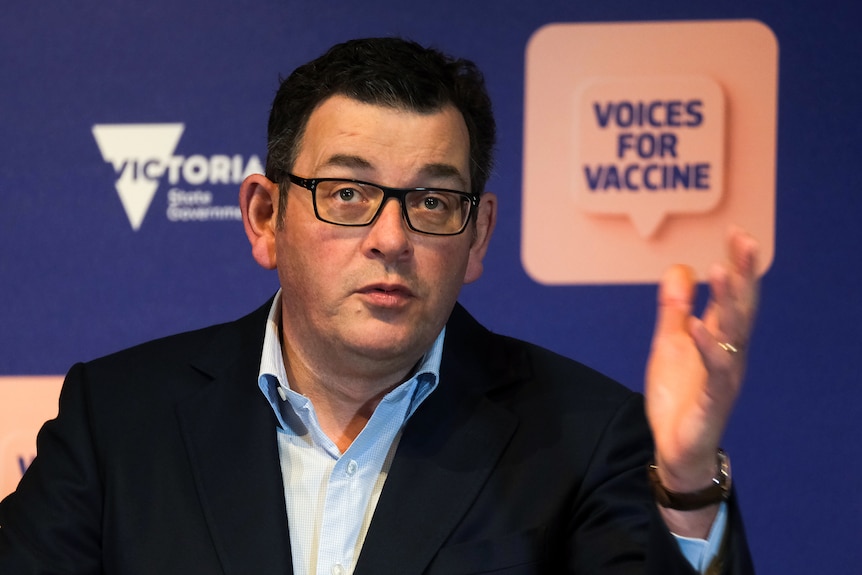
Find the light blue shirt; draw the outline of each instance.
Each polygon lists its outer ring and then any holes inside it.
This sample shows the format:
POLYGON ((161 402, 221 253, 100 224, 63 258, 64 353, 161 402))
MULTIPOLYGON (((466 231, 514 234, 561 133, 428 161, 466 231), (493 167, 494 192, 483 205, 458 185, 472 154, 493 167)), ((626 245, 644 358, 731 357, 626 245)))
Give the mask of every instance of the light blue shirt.
MULTIPOLYGON (((364 428, 343 454, 331 439, 322 431, 313 406, 308 398, 290 389, 282 356, 279 333, 281 321, 281 291, 274 299, 267 321, 258 383, 273 409, 278 420, 277 437, 284 486, 294 571, 296 575, 352 575, 405 423, 438 384, 445 327, 420 362, 413 376, 384 396, 364 428)), ((695 569, 703 573, 719 549, 726 523, 726 508, 723 504, 707 540, 676 537, 683 553, 695 569)))
POLYGON ((280 316, 280 299, 277 295, 267 323, 259 380, 261 389, 273 407, 278 421, 277 438, 284 485, 294 570, 295 574, 340 575, 352 574, 374 512, 405 422, 437 386, 445 329, 439 334, 431 348, 421 360, 413 376, 384 396, 364 428, 343 454, 321 428, 311 400, 289 388, 279 342, 280 316))

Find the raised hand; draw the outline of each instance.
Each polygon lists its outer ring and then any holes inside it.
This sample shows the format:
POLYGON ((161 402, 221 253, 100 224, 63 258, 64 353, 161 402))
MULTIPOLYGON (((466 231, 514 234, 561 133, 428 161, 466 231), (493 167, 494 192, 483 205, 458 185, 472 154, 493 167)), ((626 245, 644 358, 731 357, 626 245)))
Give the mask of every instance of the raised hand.
POLYGON ((714 266, 709 273, 710 299, 701 319, 692 314, 695 280, 690 269, 684 266, 674 266, 666 272, 659 287, 657 320, 646 375, 646 410, 655 441, 655 457, 660 481, 669 490, 682 493, 694 492, 708 486, 716 471, 716 453, 733 406, 742 385, 749 342, 757 305, 758 287, 756 264, 757 245, 753 238, 740 230, 733 229, 728 236, 728 261, 714 266))

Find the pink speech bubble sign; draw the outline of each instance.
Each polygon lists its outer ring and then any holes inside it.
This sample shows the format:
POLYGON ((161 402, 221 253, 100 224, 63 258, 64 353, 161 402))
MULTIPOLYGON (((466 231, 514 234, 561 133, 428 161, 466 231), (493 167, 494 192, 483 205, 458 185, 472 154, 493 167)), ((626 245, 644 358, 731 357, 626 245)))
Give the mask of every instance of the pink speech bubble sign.
MULTIPOLYGON (((725 238, 728 227, 735 224, 749 231, 761 245, 758 273, 764 274, 773 261, 775 246, 775 175, 777 111, 778 41, 766 24, 752 20, 714 21, 555 23, 538 28, 528 43, 526 53, 521 255, 525 271, 536 281, 550 285, 656 283, 669 264, 686 262, 703 278, 712 264, 725 258, 725 238), (583 122, 595 122, 595 112, 587 108, 588 117, 579 105, 587 96, 600 97, 598 90, 607 90, 609 98, 653 98, 695 98, 710 87, 695 85, 698 77, 718 87, 717 98, 723 102, 724 122, 719 122, 708 103, 706 123, 715 121, 724 134, 721 146, 713 156, 708 175, 710 187, 697 204, 663 200, 644 206, 625 198, 619 206, 603 198, 579 197, 575 184, 584 177, 585 161, 619 160, 619 129, 595 130, 590 139, 580 139, 583 122), (652 93, 648 83, 653 79, 677 83, 672 94, 652 93), (633 81, 629 85, 613 83, 618 80, 633 81), (720 156, 724 168, 716 167, 720 156)), ((677 131, 679 158, 691 163, 700 161, 694 130, 687 133, 680 127, 677 131)), ((631 160, 632 155, 631 140, 624 143, 622 161, 631 160)), ((632 178, 644 173, 632 171, 632 178)), ((652 125, 650 132, 662 130, 652 125)))
POLYGON ((697 214, 711 211, 720 201, 723 193, 725 104, 720 86, 708 76, 658 76, 611 78, 589 78, 580 83, 574 95, 573 189, 577 203, 586 213, 600 216, 623 215, 628 217, 642 237, 651 238, 669 214, 697 214))

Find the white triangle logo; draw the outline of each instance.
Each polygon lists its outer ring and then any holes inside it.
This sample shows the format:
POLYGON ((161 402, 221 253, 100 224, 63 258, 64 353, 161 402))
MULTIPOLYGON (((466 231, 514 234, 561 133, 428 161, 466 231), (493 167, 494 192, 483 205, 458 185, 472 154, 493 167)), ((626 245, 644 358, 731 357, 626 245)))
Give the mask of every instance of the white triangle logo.
POLYGON ((134 231, 139 229, 158 188, 159 180, 165 171, 184 130, 184 124, 179 123, 171 124, 97 124, 92 127, 92 132, 104 160, 112 164, 118 176, 115 187, 134 231))

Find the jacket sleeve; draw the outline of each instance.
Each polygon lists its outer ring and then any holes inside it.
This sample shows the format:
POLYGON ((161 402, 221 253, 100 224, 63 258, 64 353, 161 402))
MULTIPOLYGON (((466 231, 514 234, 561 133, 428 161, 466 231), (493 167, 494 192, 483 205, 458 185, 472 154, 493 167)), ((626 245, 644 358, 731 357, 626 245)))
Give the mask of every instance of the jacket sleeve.
MULTIPOLYGON (((646 466, 652 456, 652 446, 640 395, 634 395, 632 399, 624 403, 603 433, 592 458, 583 484, 572 512, 574 520, 567 552, 572 573, 582 574, 616 573, 658 575, 693 575, 697 573, 683 555, 676 540, 667 528, 651 495, 646 478, 646 466)), ((728 508, 729 517, 720 569, 715 572, 729 575, 753 575, 753 568, 736 502, 732 495, 728 508)))

